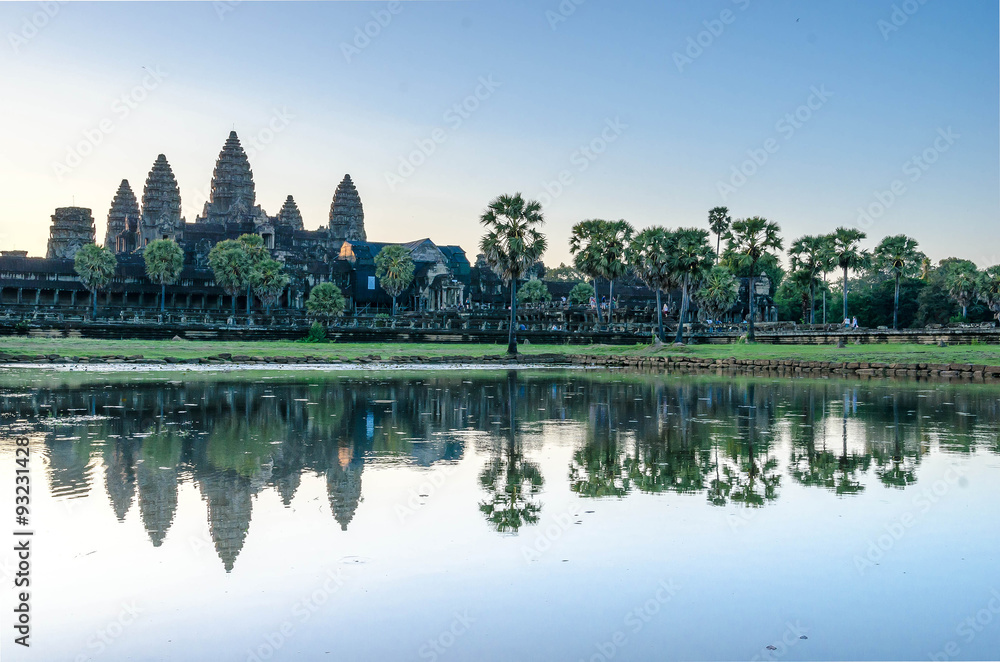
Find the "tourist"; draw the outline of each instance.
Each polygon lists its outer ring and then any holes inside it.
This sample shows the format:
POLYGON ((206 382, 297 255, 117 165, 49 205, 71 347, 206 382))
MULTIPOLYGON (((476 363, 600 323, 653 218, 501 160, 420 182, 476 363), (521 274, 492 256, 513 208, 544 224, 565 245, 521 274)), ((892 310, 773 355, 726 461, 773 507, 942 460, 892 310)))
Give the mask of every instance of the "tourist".
POLYGON ((856 316, 855 315, 852 319, 851 326, 852 329, 857 329, 859 328, 858 321, 856 316))

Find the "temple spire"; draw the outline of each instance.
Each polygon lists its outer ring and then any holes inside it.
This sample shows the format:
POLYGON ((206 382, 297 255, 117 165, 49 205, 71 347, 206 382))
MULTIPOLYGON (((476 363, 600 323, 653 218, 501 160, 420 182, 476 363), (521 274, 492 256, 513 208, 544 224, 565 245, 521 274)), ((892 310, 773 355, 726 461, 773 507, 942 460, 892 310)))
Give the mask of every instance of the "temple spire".
POLYGON ((292 195, 288 195, 282 207, 277 216, 278 223, 290 226, 296 230, 302 230, 304 226, 301 214, 294 200, 292 195))
POLYGON ((231 214, 250 211, 256 205, 255 190, 252 171, 246 154, 235 131, 231 131, 217 160, 211 184, 210 198, 206 208, 206 212, 201 220, 225 220, 231 214))
POLYGON ((142 247, 154 240, 167 237, 178 241, 183 231, 183 222, 181 216, 181 200, 179 187, 165 155, 159 154, 145 182, 142 201, 142 220, 140 224, 141 243, 142 247))
POLYGON ((362 203, 357 190, 349 174, 346 174, 336 190, 331 206, 329 217, 329 229, 331 237, 335 239, 350 241, 367 241, 364 223, 364 215, 362 203))
MULTIPOLYGON (((130 225, 136 226, 141 216, 139 205, 135 195, 127 179, 123 179, 115 195, 108 214, 104 246, 116 252, 124 252, 117 247, 117 238, 128 231, 130 225)), ((134 246, 127 250, 135 250, 134 246)))

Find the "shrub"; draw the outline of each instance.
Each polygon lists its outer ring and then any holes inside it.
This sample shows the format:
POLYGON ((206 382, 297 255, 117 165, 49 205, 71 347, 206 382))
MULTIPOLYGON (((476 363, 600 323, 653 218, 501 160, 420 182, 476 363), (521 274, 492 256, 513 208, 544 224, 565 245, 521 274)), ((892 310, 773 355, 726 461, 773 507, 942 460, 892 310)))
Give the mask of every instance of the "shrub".
POLYGON ((588 305, 591 299, 595 294, 594 288, 588 283, 584 282, 580 282, 570 291, 569 298, 570 303, 574 305, 588 305))
POLYGON ((320 322, 314 321, 310 327, 307 335, 305 339, 306 342, 317 343, 322 343, 327 342, 327 336, 325 328, 320 322))

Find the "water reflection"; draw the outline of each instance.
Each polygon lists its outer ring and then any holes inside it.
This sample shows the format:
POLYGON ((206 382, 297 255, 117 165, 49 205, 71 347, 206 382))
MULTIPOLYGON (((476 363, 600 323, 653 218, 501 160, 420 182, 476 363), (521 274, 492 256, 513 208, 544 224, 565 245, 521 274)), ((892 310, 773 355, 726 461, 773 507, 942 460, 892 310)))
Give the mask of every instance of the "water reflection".
POLYGON ((567 489, 585 499, 639 497, 667 493, 702 495, 711 505, 760 508, 782 497, 783 482, 827 490, 847 498, 864 492, 871 479, 901 490, 916 483, 921 460, 930 452, 961 453, 1000 452, 998 393, 989 387, 947 386, 930 389, 884 383, 731 380, 573 372, 507 373, 463 375, 319 376, 189 381, 20 383, 0 389, 5 433, 29 433, 44 443, 51 494, 68 499, 87 495, 101 475, 114 517, 123 522, 135 504, 152 546, 163 544, 177 515, 179 485, 195 485, 205 503, 211 538, 226 571, 232 570, 250 532, 255 496, 272 489, 290 507, 305 474, 324 478, 330 511, 340 529, 347 532, 363 500, 365 468, 374 464, 428 466, 459 463, 471 452, 480 463, 478 508, 491 530, 511 535, 539 521, 545 489, 567 489), (526 437, 550 425, 573 431, 573 446, 564 484, 549 485, 526 437))

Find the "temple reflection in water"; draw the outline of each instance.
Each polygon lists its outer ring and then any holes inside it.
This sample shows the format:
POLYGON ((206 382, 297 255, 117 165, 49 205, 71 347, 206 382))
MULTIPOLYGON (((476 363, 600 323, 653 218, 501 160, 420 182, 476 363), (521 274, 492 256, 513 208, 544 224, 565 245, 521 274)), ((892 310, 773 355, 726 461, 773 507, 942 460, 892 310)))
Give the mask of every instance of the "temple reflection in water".
POLYGON ((921 460, 929 453, 1000 453, 999 400, 990 389, 947 385, 934 389, 883 383, 682 379, 574 372, 478 373, 470 376, 436 373, 377 376, 237 377, 188 381, 90 382, 55 381, 0 389, 4 427, 43 439, 52 494, 67 499, 85 496, 101 478, 116 519, 122 522, 135 506, 153 547, 163 544, 177 515, 179 485, 195 485, 205 503, 212 542, 227 571, 232 570, 250 531, 255 496, 272 489, 290 507, 305 474, 324 479, 330 511, 339 529, 347 532, 363 501, 366 464, 429 466, 458 463, 475 451, 480 500, 468 506, 479 510, 487 527, 509 535, 538 522, 545 490, 567 489, 586 500, 663 493, 701 495, 710 505, 757 509, 781 498, 787 483, 828 490, 849 499, 874 481, 900 490, 915 484, 921 460), (536 460, 538 448, 527 442, 551 425, 573 432, 570 464, 555 474, 536 460))

